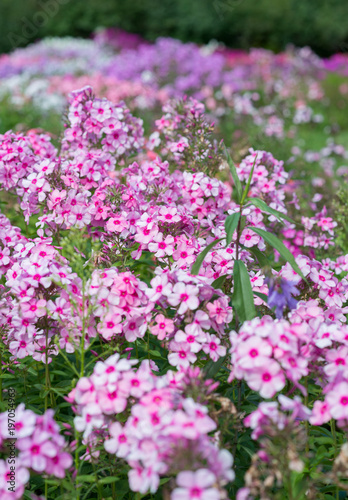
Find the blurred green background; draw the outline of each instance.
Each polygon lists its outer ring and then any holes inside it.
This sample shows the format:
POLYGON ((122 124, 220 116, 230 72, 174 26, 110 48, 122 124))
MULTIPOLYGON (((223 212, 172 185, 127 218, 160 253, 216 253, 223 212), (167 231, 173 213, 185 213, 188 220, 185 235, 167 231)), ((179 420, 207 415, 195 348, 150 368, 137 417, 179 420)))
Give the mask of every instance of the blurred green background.
POLYGON ((115 26, 131 32, 138 33, 151 41, 160 36, 171 36, 182 40, 203 43, 213 39, 219 40, 231 47, 247 49, 260 46, 277 51, 284 49, 289 42, 299 47, 308 45, 321 56, 327 56, 335 52, 346 52, 348 48, 348 0, 343 0, 0 0, 0 52, 8 52, 17 46, 23 46, 45 36, 78 36, 87 37, 97 27, 108 27, 115 26))

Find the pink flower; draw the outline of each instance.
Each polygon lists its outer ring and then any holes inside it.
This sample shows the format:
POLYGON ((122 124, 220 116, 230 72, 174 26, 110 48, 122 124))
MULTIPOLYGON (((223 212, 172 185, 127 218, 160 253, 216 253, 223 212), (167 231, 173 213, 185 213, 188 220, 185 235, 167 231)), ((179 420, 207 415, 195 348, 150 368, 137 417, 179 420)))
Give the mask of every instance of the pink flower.
POLYGON ((123 323, 123 331, 128 342, 134 342, 138 338, 143 338, 147 329, 147 323, 143 316, 134 316, 127 321, 123 323))
POLYGON ((187 345, 191 352, 195 353, 199 352, 202 348, 202 343, 206 341, 206 335, 202 330, 201 333, 198 329, 191 325, 185 325, 185 331, 179 330, 176 333, 174 338, 176 342, 187 345))
POLYGON ((166 336, 174 331, 174 324, 172 320, 168 318, 161 314, 158 314, 155 318, 156 323, 154 326, 150 327, 150 330, 152 334, 157 336, 159 340, 163 340, 166 336))
POLYGON ((106 229, 110 232, 115 232, 122 233, 126 228, 127 230, 129 226, 129 222, 122 216, 124 215, 118 215, 120 216, 115 216, 109 219, 106 225, 106 229))
POLYGON ((174 248, 174 240, 173 236, 169 235, 163 240, 163 233, 158 233, 148 245, 149 250, 154 253, 155 253, 155 257, 160 258, 164 257, 165 255, 169 256, 173 254, 174 248))
POLYGON ((160 276, 157 276, 151 280, 151 288, 146 289, 145 292, 147 296, 152 302, 156 302, 164 295, 169 295, 172 290, 172 284, 168 282, 168 276, 164 274, 160 276))
POLYGON ((36 423, 36 415, 30 410, 26 410, 23 402, 17 408, 15 413, 15 417, 16 423, 15 421, 14 428, 15 436, 17 439, 27 437, 31 435, 34 432, 36 423))
POLYGON ((161 207, 159 213, 158 220, 160 220, 167 223, 175 223, 180 221, 181 219, 180 215, 178 215, 178 211, 177 208, 173 207, 161 207))
POLYGON ((211 335, 207 334, 205 343, 206 342, 203 346, 203 350, 207 355, 208 353, 210 357, 213 361, 217 361, 219 357, 222 357, 226 355, 226 347, 219 345, 221 344, 221 340, 215 335, 211 335))
POLYGON ((325 401, 329 404, 330 411, 332 418, 337 420, 344 419, 348 419, 348 382, 340 382, 339 384, 335 385, 334 389, 329 392, 326 396, 325 401))
POLYGON ((68 217, 68 221, 71 226, 75 226, 78 228, 82 228, 87 225, 91 222, 91 215, 87 210, 85 206, 79 205, 77 205, 72 207, 71 211, 68 217))
POLYGON ((50 272, 48 268, 43 266, 39 267, 37 267, 33 265, 29 265, 27 269, 26 270, 29 275, 27 278, 25 278, 27 282, 36 288, 41 284, 45 288, 47 288, 51 285, 52 281, 51 276, 47 276, 51 273, 50 272))
POLYGON ((199 292, 198 286, 191 285, 187 285, 183 283, 179 282, 174 285, 172 293, 168 297, 168 301, 170 305, 175 306, 180 305, 178 310, 178 314, 184 314, 188 309, 192 310, 196 309, 199 305, 199 300, 197 296, 199 292))
POLYGON ((47 459, 46 474, 53 475, 58 478, 64 478, 66 474, 66 469, 70 468, 73 462, 72 456, 66 452, 59 452, 55 457, 47 459))
POLYGON ((41 299, 36 301, 34 300, 28 301, 30 302, 25 302, 21 304, 21 308, 23 315, 23 317, 30 318, 41 317, 46 315, 46 309, 45 311, 46 301, 43 299, 41 299))
POLYGON ((309 275, 313 282, 318 284, 321 287, 334 287, 335 289, 336 285, 335 282, 332 277, 334 273, 322 269, 319 271, 315 268, 313 267, 309 275))
POLYGON ((6 500, 20 499, 23 498, 24 488, 25 484, 29 481, 30 476, 29 471, 25 468, 20 460, 16 458, 15 483, 14 494, 11 490, 10 492, 8 487, 12 485, 7 481, 11 481, 13 474, 13 470, 10 469, 11 465, 8 464, 8 460, 0 460, 0 493, 1 499, 6 500))
POLYGON ((108 453, 117 454, 120 458, 126 457, 129 452, 130 448, 130 444, 129 444, 127 436, 122 426, 119 422, 114 422, 109 426, 109 431, 111 438, 105 441, 104 444, 105 449, 108 453))
POLYGON ((209 469, 200 469, 195 472, 187 471, 180 471, 176 479, 178 487, 173 490, 171 500, 220 500, 220 494, 218 489, 212 487, 216 480, 215 476, 209 469))
POLYGON ((186 343, 170 342, 170 348, 173 352, 168 355, 168 359, 169 363, 173 366, 187 368, 189 367, 189 365, 195 362, 197 358, 193 352, 191 352, 190 346, 186 343))
POLYGON ((137 398, 139 398, 145 393, 150 391, 153 387, 153 382, 151 378, 149 378, 148 370, 144 369, 143 370, 141 366, 138 371, 134 373, 131 371, 124 373, 123 377, 119 384, 120 389, 125 393, 137 398))
MULTIPOLYGON (((74 424, 76 429, 80 432, 84 432, 84 437, 86 437, 92 432, 93 428, 100 428, 104 423, 104 418, 101 413, 101 409, 100 404, 90 403, 82 409, 82 413, 81 416, 76 416, 74 419, 74 424)), ((112 408, 110 412, 112 414, 112 408)))
POLYGON ((341 348, 331 350, 327 352, 326 357, 326 361, 329 363, 324 367, 324 371, 331 379, 335 378, 339 371, 342 371, 345 376, 348 376, 348 347, 344 346, 339 347, 341 348))
POLYGON ((36 471, 37 472, 41 472, 45 470, 48 458, 56 457, 57 453, 57 448, 53 442, 49 440, 50 436, 47 432, 36 430, 32 436, 21 439, 17 442, 17 446, 21 451, 20 457, 23 465, 36 471))
POLYGON ((242 369, 251 370, 257 366, 268 363, 268 358, 270 358, 272 354, 272 346, 265 340, 261 338, 254 336, 242 343, 238 347, 238 352, 239 364, 244 368, 242 369))
POLYGON ((270 398, 274 396, 277 392, 284 388, 285 384, 285 378, 283 373, 280 368, 279 364, 273 360, 269 360, 266 366, 260 366, 252 371, 246 373, 245 378, 247 383, 252 390, 258 391, 263 398, 270 398))
POLYGON ((144 494, 150 490, 151 494, 157 491, 159 484, 159 476, 155 469, 151 467, 145 468, 138 467, 129 471, 128 476, 129 484, 131 491, 138 491, 144 494))
POLYGON ((260 236, 258 235, 250 229, 244 229, 241 235, 240 239, 240 243, 246 247, 248 248, 254 246, 258 244, 260 240, 260 236))
POLYGON ((95 99, 93 102, 91 110, 91 116, 100 122, 103 122, 107 120, 111 117, 112 112, 109 101, 106 100, 108 99, 95 99))
POLYGON ((329 405, 327 402, 317 401, 315 401, 313 407, 312 414, 309 419, 309 422, 313 425, 321 425, 326 423, 330 421, 331 417, 329 405))
POLYGON ((232 319, 231 307, 228 306, 226 299, 219 298, 212 303, 208 303, 206 307, 207 307, 209 313, 209 317, 216 320, 215 321, 219 324, 225 323, 229 323, 232 319))
POLYGON ((7 248, 2 248, 4 249, 0 249, 0 265, 2 266, 6 266, 10 261, 9 257, 10 253, 10 250, 7 248))
POLYGON ((122 332, 122 327, 121 322, 122 318, 120 314, 107 313, 102 322, 98 326, 98 331, 106 340, 110 340, 114 335, 122 332))

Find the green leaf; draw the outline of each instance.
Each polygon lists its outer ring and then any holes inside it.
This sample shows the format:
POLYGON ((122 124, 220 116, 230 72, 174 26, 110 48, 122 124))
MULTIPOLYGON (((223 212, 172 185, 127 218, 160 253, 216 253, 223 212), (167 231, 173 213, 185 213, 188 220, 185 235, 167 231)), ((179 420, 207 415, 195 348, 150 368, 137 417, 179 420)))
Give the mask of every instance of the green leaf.
POLYGON ((228 276, 229 275, 224 275, 217 278, 217 279, 212 282, 211 286, 215 289, 221 289, 221 288, 225 281, 228 276))
POLYGON ((239 178, 237 172, 235 165, 227 150, 225 146, 224 145, 224 150, 227 160, 232 176, 236 190, 237 194, 236 199, 237 199, 237 203, 240 203, 242 196, 242 186, 239 178))
POLYGON ((256 154, 252 168, 246 185, 241 199, 241 205, 243 205, 245 199, 248 193, 250 186, 254 170, 257 158, 257 154, 256 154))
MULTIPOLYGON (((252 247, 247 249, 248 250, 255 256, 258 261, 259 264, 262 268, 271 266, 266 255, 256 247, 252 247)), ((245 249, 247 248, 245 247, 244 247, 245 249)))
POLYGON ((233 274, 234 280, 234 289, 232 299, 232 303, 238 315, 240 321, 242 322, 253 319, 256 315, 256 311, 255 309, 252 289, 249 274, 243 261, 237 259, 234 264, 233 274))
POLYGON ((198 275, 201 266, 204 260, 204 259, 211 249, 218 243, 224 239, 225 238, 221 238, 217 240, 216 240, 211 243, 197 256, 196 260, 193 264, 191 270, 191 275, 198 275))
POLYGON ((162 485, 168 482, 171 478, 163 478, 161 479, 159 484, 162 485))
POLYGON ((279 252, 282 257, 291 265, 295 272, 299 274, 303 280, 307 282, 305 277, 296 262, 295 259, 291 253, 279 239, 273 234, 266 231, 262 229, 251 226, 249 228, 264 239, 268 243, 279 252))
POLYGON ((113 476, 111 477, 105 477, 99 480, 99 483, 103 485, 106 484, 110 484, 118 481, 121 479, 118 477, 113 476))
POLYGON ((259 292, 253 291, 253 294, 260 298, 267 303, 268 299, 268 296, 264 294, 259 292))
POLYGON ((162 358, 162 356, 160 352, 156 350, 149 350, 149 354, 152 356, 156 357, 157 358, 162 358))
POLYGON ((79 477, 78 475, 76 479, 78 483, 92 483, 96 482, 96 479, 94 475, 80 475, 79 477))
POLYGON ((238 212, 228 216, 225 220, 226 241, 226 247, 231 243, 233 236, 234 232, 237 228, 240 217, 240 213, 238 212))
POLYGON ((248 198, 247 201, 261 210, 270 214, 276 217, 280 222, 284 222, 281 220, 284 219, 294 224, 297 224, 292 219, 285 214, 268 206, 264 201, 258 198, 248 198))
POLYGON ((206 378, 214 378, 217 373, 218 373, 226 358, 226 356, 222 357, 220 357, 216 362, 209 360, 205 366, 204 372, 205 371, 206 378))

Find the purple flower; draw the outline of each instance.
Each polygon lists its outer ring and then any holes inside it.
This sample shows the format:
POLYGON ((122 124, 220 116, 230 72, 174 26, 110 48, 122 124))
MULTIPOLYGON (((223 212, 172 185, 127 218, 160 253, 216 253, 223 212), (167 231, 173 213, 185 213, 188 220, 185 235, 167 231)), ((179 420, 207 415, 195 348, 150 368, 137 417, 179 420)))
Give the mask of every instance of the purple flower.
POLYGON ((282 279, 266 278, 266 282, 269 288, 268 299, 268 306, 277 308, 275 311, 277 319, 283 318, 283 311, 286 306, 290 309, 296 308, 297 302, 292 295, 297 295, 300 293, 296 287, 294 282, 289 281, 282 279))

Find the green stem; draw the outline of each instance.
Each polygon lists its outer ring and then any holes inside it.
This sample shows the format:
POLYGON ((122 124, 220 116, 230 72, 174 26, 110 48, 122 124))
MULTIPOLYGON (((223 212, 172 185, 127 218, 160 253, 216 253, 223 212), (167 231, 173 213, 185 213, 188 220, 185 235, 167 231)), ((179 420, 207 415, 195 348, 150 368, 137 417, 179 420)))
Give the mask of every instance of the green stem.
MULTIPOLYGON (((334 419, 332 419, 330 420, 330 424, 331 432, 333 437, 335 454, 335 459, 337 456, 338 448, 337 444, 336 425, 334 419)), ((336 486, 336 500, 340 499, 339 498, 339 489, 337 485, 336 486)))
POLYGON ((77 477, 78 477, 79 465, 79 458, 78 454, 79 442, 79 434, 77 430, 75 428, 75 440, 76 442, 75 447, 76 445, 75 452, 75 465, 76 477, 75 481, 76 495, 76 500, 78 500, 80 499, 80 495, 77 477))
POLYGON ((80 375, 76 368, 68 359, 65 353, 59 347, 59 351, 62 356, 66 362, 77 376, 78 378, 80 375))
POLYGON ((82 322, 83 322, 82 328, 82 332, 81 347, 80 346, 81 352, 81 360, 80 377, 83 377, 84 375, 85 352, 85 346, 86 324, 85 303, 85 284, 83 280, 83 297, 82 310, 83 318, 82 322))
MULTIPOLYGON (((309 452, 309 423, 307 419, 305 422, 306 437, 306 441, 305 448, 307 456, 308 456, 309 452)), ((305 406, 308 407, 308 378, 306 378, 305 386, 306 390, 306 395, 304 401, 305 406)))
POLYGON ((45 412, 48 408, 48 399, 49 381, 49 376, 48 357, 48 330, 46 330, 46 340, 45 359, 45 412))

